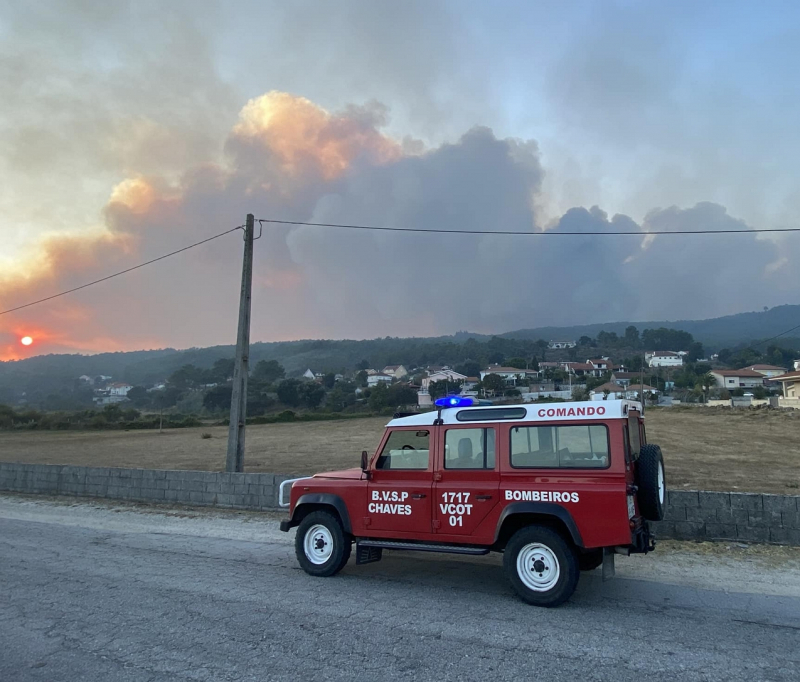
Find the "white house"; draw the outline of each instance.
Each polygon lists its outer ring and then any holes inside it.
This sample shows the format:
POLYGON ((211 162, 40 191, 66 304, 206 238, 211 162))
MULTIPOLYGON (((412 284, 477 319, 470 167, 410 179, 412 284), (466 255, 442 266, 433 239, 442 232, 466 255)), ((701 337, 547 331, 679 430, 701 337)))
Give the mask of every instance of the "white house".
POLYGON ((786 369, 780 367, 764 364, 755 364, 745 368, 759 373, 768 379, 782 375, 786 373, 786 369))
POLYGON ((429 375, 421 380, 421 387, 423 391, 428 391, 431 382, 445 381, 457 383, 464 382, 467 378, 467 376, 450 369, 443 369, 436 372, 429 373, 429 375))
POLYGON ((305 371, 302 376, 306 379, 313 380, 315 379, 315 374, 310 368, 305 371))
POLYGON ((711 373, 716 380, 718 387, 727 389, 752 388, 764 385, 765 375, 751 369, 740 369, 738 370, 712 370, 711 373))
POLYGON ((668 351, 653 351, 645 353, 645 359, 647 362, 649 367, 679 367, 683 365, 683 357, 676 352, 668 351))
POLYGON ((372 387, 376 386, 381 383, 391 383, 394 378, 390 376, 382 373, 375 373, 377 374, 367 375, 367 383, 368 387, 372 387))
POLYGON ((793 363, 793 367, 795 371, 800 371, 800 359, 798 360, 794 360, 793 363))
POLYGON ((395 378, 399 379, 404 377, 408 375, 408 371, 406 369, 403 365, 390 365, 383 368, 382 373, 395 378))
POLYGON ((490 365, 487 369, 480 371, 480 377, 482 381, 488 374, 496 374, 504 378, 506 382, 516 386, 517 381, 522 381, 533 378, 538 378, 539 374, 537 370, 522 369, 510 367, 506 367, 495 365, 490 365))
POLYGON ((626 388, 612 382, 609 382, 590 390, 590 400, 594 401, 601 400, 608 400, 625 399, 626 388))
POLYGON ((103 393, 104 394, 97 395, 93 397, 93 401, 97 406, 102 406, 124 402, 128 400, 125 396, 119 395, 114 395, 103 393))
POLYGON ((132 385, 122 382, 117 382, 109 385, 109 396, 118 396, 123 397, 127 396, 127 394, 133 387, 132 385))
POLYGON ((640 379, 641 374, 637 372, 613 372, 611 376, 611 381, 625 387, 629 386, 632 382, 640 379))
POLYGON ((608 382, 590 391, 590 399, 594 401, 599 400, 612 400, 621 399, 640 400, 642 393, 648 394, 652 393, 658 395, 659 390, 652 386, 639 384, 632 384, 628 386, 621 386, 613 382, 608 382))
POLYGON ((573 341, 557 341, 551 340, 548 344, 548 348, 553 349, 566 349, 573 348, 577 346, 577 342, 573 341))

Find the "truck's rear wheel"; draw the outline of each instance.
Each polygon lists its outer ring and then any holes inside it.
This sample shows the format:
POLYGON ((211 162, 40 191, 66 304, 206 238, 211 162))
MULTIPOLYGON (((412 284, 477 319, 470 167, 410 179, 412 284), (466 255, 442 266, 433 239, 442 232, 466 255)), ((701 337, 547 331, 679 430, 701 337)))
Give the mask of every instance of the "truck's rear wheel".
POLYGON ((642 446, 636 465, 636 482, 638 489, 638 497, 639 509, 644 518, 651 521, 661 521, 664 517, 666 490, 665 474, 662 451, 658 445, 649 444, 642 446))
POLYGON ((345 566, 351 554, 352 544, 350 537, 345 533, 339 520, 330 513, 323 511, 316 511, 307 515, 298 527, 295 540, 296 556, 301 567, 310 575, 324 577, 335 575, 345 566))
POLYGON ((575 591, 580 573, 575 549, 557 533, 551 529, 539 526, 529 526, 518 531, 511 537, 504 550, 504 568, 507 576, 516 593, 525 601, 534 605, 548 607, 558 606, 569 598, 575 591))

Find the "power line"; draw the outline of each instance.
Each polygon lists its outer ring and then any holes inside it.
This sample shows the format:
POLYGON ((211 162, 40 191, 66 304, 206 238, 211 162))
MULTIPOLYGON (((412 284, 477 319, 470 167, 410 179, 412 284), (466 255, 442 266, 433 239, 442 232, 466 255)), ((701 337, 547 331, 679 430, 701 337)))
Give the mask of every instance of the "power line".
POLYGON ((269 219, 256 219, 260 223, 265 223, 289 225, 339 228, 362 230, 427 233, 452 234, 495 235, 544 236, 600 236, 627 235, 644 237, 650 235, 741 234, 795 232, 800 232, 800 228, 735 229, 717 230, 686 230, 668 231, 664 230, 640 232, 626 231, 592 231, 586 232, 549 230, 536 232, 497 230, 478 230, 402 227, 347 224, 341 224, 269 219))
POLYGON ((15 307, 11 309, 0 311, 0 315, 6 314, 39 304, 94 285, 108 280, 170 257, 206 243, 235 231, 243 228, 245 226, 239 226, 164 255, 91 282, 82 285, 20 306, 15 307))
POLYGON ((780 337, 790 333, 796 330, 800 329, 800 324, 794 327, 778 334, 765 340, 756 343, 752 345, 756 346, 763 345, 780 337))

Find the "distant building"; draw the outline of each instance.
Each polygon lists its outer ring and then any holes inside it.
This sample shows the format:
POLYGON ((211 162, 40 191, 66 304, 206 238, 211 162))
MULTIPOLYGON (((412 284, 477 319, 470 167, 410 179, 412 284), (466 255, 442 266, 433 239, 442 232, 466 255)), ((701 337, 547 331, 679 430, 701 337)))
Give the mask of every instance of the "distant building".
POLYGON ((491 365, 480 373, 480 377, 482 381, 488 374, 496 374, 505 379, 508 384, 516 385, 517 381, 521 381, 538 378, 540 373, 536 370, 524 369, 495 365, 491 365))
POLYGON ((442 369, 429 375, 421 380, 421 385, 422 391, 428 391, 430 384, 434 382, 445 381, 456 383, 463 383, 467 378, 467 376, 450 369, 442 369))
POLYGON ((726 389, 751 388, 759 387, 764 385, 765 375, 751 369, 725 370, 716 369, 711 371, 712 376, 716 379, 718 387, 726 389))
POLYGON ((80 381, 87 383, 92 383, 94 382, 94 378, 87 375, 81 375, 79 378, 80 381))
POLYGON ((635 372, 618 372, 614 371, 611 376, 611 381, 625 387, 629 386, 634 381, 641 379, 641 373, 635 372))
POLYGON ((764 364, 755 364, 745 368, 759 373, 769 379, 779 376, 786 373, 786 369, 780 367, 764 364))
POLYGON ((394 378, 390 376, 382 373, 375 373, 377 374, 368 375, 367 379, 367 383, 368 387, 372 387, 376 386, 381 383, 391 383, 394 378))
POLYGON ((654 351, 645 353, 645 359, 649 367, 679 367, 683 365, 683 358, 679 353, 671 351, 654 351))
POLYGON ((305 371, 302 376, 306 379, 313 380, 315 379, 315 374, 310 368, 305 371))
POLYGON ((793 365, 794 370, 796 371, 800 371, 800 359, 796 360, 794 360, 793 365))
POLYGON ((117 382, 111 384, 108 388, 109 395, 112 396, 125 397, 129 391, 134 387, 127 383, 121 382, 117 382))
POLYGON ((383 368, 382 373, 395 378, 399 379, 404 377, 408 375, 408 371, 406 369, 403 365, 390 365, 383 368))
POLYGON ((564 363, 560 363, 563 368, 569 373, 575 376, 580 377, 593 373, 594 368, 590 363, 571 362, 566 362, 564 363))
POLYGON ((128 400, 125 396, 117 395, 111 395, 104 392, 103 394, 97 395, 93 397, 93 401, 96 405, 101 406, 118 403, 125 402, 128 400))
POLYGON ((658 395, 660 391, 656 388, 645 384, 632 384, 625 387, 613 382, 608 382, 590 391, 590 399, 594 401, 599 400, 615 400, 619 399, 640 400, 642 393, 658 395))
POLYGON ((577 341, 557 341, 551 340, 548 344, 548 349, 566 349, 573 348, 577 346, 577 341))
POLYGON ((800 400, 800 370, 791 372, 775 378, 775 381, 780 383, 782 387, 782 396, 783 400, 797 401, 800 400))

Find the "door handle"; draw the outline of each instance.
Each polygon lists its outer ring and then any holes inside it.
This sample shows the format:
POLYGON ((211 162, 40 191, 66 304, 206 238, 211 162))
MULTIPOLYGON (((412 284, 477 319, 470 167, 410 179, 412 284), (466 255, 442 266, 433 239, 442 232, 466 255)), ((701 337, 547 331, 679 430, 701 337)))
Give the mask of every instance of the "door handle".
POLYGON ((411 495, 412 500, 413 499, 422 499, 426 497, 426 495, 425 494, 415 493, 411 495))
POLYGON ((492 499, 492 495, 476 495, 475 499, 478 500, 484 501, 492 499))

